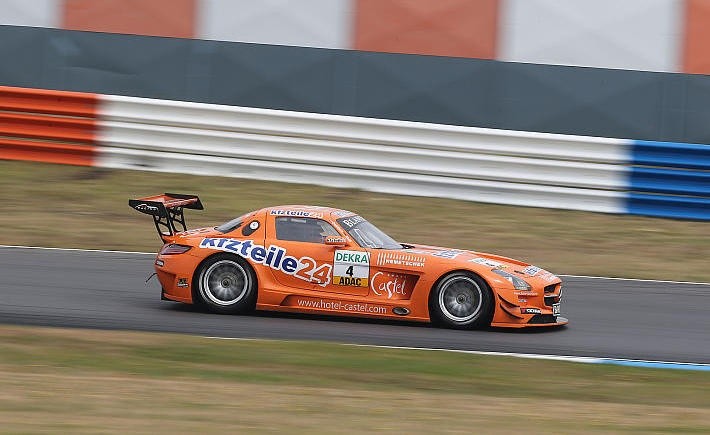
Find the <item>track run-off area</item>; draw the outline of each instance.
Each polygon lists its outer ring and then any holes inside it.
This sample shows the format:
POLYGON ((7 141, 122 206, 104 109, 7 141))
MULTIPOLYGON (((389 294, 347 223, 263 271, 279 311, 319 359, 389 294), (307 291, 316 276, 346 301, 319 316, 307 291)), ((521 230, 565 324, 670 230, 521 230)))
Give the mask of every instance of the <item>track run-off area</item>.
POLYGON ((512 354, 516 356, 570 360, 584 362, 710 370, 710 284, 561 275, 564 283, 562 314, 571 320, 569 326, 553 329, 456 331, 414 323, 259 312, 244 316, 211 314, 187 305, 160 300, 160 290, 156 279, 145 281, 152 274, 154 254, 150 253, 26 247, 0 246, 0 323, 23 325, 172 332, 222 338, 248 338, 290 340, 316 340, 361 345, 451 350, 478 353, 512 354))

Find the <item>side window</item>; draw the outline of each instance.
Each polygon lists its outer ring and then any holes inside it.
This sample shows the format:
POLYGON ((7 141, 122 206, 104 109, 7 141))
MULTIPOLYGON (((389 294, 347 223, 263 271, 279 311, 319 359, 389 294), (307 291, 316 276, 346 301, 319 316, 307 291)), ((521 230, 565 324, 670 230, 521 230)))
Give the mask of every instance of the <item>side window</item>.
POLYGON ((339 236, 340 234, 327 222, 320 219, 293 217, 277 217, 275 221, 276 233, 277 240, 294 241, 317 243, 323 243, 326 236, 339 236))

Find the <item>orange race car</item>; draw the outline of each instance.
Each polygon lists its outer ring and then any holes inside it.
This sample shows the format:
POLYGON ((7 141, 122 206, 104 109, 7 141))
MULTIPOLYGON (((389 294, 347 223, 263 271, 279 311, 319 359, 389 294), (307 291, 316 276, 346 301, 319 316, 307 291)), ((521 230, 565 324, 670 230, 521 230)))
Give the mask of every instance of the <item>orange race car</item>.
POLYGON ((468 329, 488 326, 515 327, 564 325, 568 320, 560 316, 561 280, 549 272, 517 260, 485 253, 396 242, 364 218, 349 211, 325 207, 295 205, 270 207, 248 213, 215 227, 186 230, 184 209, 204 209, 197 195, 167 194, 129 200, 130 207, 154 217, 154 223, 164 243, 155 260, 155 269, 162 287, 162 299, 200 304, 217 313, 242 313, 253 309, 428 321, 455 328, 468 329))

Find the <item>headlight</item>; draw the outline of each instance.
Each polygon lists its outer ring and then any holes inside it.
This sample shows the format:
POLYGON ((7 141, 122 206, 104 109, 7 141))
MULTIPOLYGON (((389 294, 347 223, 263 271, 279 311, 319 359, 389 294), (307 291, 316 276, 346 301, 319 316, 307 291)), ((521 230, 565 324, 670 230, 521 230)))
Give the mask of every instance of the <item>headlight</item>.
POLYGON ((493 272, 499 275, 507 280, 512 283, 516 290, 530 290, 531 288, 529 284, 524 280, 505 271, 500 269, 494 269, 493 272))

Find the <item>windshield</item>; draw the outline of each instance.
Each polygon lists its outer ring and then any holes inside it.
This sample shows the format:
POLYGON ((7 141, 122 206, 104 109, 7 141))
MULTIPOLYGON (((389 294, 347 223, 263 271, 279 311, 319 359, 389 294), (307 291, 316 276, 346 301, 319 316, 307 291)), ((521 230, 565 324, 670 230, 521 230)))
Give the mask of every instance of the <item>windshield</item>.
POLYGON ((361 247, 375 249, 403 249, 403 246, 394 240, 383 232, 360 216, 357 215, 338 219, 337 222, 361 247))

